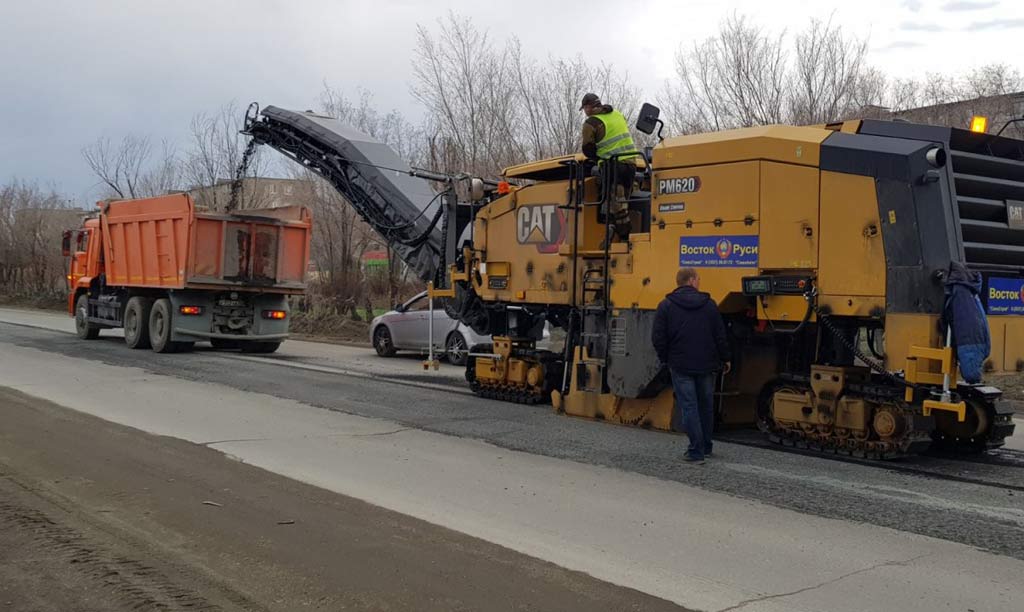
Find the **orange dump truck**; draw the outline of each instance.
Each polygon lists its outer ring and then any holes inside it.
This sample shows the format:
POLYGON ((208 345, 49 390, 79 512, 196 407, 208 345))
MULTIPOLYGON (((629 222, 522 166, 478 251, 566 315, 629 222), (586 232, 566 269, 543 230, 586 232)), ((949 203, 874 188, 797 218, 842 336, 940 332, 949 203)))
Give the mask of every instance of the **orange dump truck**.
POLYGON ((63 254, 71 256, 68 312, 74 316, 78 336, 94 340, 102 329, 123 327, 126 343, 133 348, 151 348, 157 352, 172 352, 189 349, 198 341, 209 341, 216 348, 237 348, 247 352, 272 353, 288 335, 290 311, 287 296, 304 292, 310 244, 311 214, 304 206, 217 213, 199 210, 187 194, 175 194, 155 198, 101 202, 98 213, 87 218, 80 229, 64 232, 63 254))

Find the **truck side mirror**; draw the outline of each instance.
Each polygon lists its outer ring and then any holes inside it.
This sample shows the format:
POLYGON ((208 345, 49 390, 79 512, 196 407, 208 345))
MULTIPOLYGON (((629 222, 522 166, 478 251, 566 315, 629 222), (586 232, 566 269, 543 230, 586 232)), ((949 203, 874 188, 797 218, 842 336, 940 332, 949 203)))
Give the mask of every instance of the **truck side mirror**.
POLYGON ((640 110, 636 123, 636 128, 643 133, 648 134, 652 134, 657 126, 658 132, 657 136, 659 141, 663 140, 662 131, 664 127, 664 123, 659 118, 661 109, 649 103, 644 103, 640 110))
POLYGON ((62 237, 62 257, 69 257, 71 253, 71 244, 72 230, 64 230, 62 237))

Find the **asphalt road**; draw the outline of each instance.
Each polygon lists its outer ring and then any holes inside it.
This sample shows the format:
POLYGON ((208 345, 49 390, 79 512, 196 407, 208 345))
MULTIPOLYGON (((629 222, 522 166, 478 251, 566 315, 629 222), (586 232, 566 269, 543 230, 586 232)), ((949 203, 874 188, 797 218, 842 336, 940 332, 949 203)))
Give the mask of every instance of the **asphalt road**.
MULTIPOLYGON (((253 357, 207 351, 165 356, 129 350, 116 339, 83 342, 67 333, 24 326, 58 327, 69 323, 0 310, 0 320, 15 320, 23 325, 0 324, 0 384, 119 423, 204 445, 268 470, 347 495, 612 583, 697 609, 796 610, 935 609, 965 610, 1010 609, 1024 594, 1019 578, 1024 565, 1024 468, 1010 452, 993 464, 923 457, 891 467, 848 463, 781 452, 754 444, 719 443, 715 460, 698 467, 681 462, 682 437, 557 416, 542 407, 526 407, 472 398, 457 384, 458 371, 423 372, 415 360, 375 360, 356 348, 292 345, 280 357, 253 357)), ((495 601, 492 609, 513 609, 495 601)))

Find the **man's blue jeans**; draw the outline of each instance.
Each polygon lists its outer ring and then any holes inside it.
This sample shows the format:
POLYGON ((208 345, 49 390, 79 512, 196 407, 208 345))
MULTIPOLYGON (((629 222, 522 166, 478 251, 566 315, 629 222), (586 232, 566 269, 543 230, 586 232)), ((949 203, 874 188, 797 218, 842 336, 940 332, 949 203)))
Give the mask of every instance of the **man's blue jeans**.
POLYGON ((681 425, 688 435, 689 441, 687 455, 695 459, 703 459, 705 455, 712 452, 714 373, 690 375, 682 374, 670 370, 675 396, 675 409, 673 413, 673 429, 678 431, 681 425))

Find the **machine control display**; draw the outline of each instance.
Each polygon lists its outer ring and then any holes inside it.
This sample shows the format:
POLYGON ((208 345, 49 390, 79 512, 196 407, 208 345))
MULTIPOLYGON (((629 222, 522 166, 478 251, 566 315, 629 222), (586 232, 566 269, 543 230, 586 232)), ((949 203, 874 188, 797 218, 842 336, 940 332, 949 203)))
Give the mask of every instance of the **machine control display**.
POLYGON ((811 288, 813 279, 803 276, 763 276, 742 277, 742 294, 749 296, 780 295, 801 295, 805 293, 811 288))
POLYGON ((766 276, 759 276, 757 277, 744 277, 742 280, 742 291, 744 295, 752 296, 763 295, 770 295, 772 291, 771 278, 766 276))

